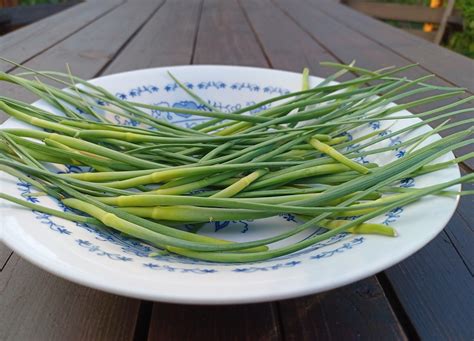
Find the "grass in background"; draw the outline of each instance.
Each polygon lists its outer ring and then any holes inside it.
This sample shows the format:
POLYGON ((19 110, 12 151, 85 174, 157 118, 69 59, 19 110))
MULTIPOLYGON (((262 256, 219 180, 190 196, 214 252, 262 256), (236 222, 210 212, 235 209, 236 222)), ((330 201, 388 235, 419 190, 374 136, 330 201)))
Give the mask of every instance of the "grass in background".
MULTIPOLYGON (((474 58, 474 0, 456 0, 455 8, 462 12, 463 22, 462 30, 457 30, 449 29, 446 31, 445 38, 442 45, 456 52, 471 58, 474 58)), ((430 0, 376 0, 377 2, 405 4, 410 5, 417 5, 430 6, 430 0)), ((403 22, 392 20, 382 20, 385 22, 396 27, 401 28, 422 29, 423 25, 422 23, 403 22)))
POLYGON ((457 52, 465 55, 471 58, 474 58, 474 0, 456 0, 456 8, 462 11, 463 21, 463 31, 453 32, 449 37, 447 43, 447 47, 457 52))

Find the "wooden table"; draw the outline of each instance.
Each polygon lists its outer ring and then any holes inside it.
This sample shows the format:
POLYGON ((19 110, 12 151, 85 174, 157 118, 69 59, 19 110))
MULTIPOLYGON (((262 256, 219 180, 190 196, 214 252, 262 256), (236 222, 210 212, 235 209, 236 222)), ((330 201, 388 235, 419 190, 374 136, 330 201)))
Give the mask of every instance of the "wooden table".
MULTIPOLYGON (((121 297, 80 286, 49 274, 31 265, 0 243, 0 340, 67 340, 86 339, 108 340, 149 339, 172 340, 205 338, 220 340, 264 339, 321 340, 381 339, 472 340, 474 336, 474 227, 473 198, 464 197, 447 227, 434 241, 410 258, 380 274, 329 292, 296 299, 252 305, 202 307, 156 303, 121 297)), ((331 72, 317 65, 322 60, 348 63, 355 59, 359 65, 373 69, 393 65, 420 64, 406 73, 410 78, 434 72, 439 78, 435 83, 465 87, 471 94, 474 89, 474 65, 473 61, 358 13, 337 3, 323 0, 129 0, 98 0, 82 3, 63 12, 0 38, 0 55, 39 69, 63 69, 67 61, 76 75, 86 79, 121 71, 158 66, 186 64, 238 64, 298 71, 308 65, 312 74, 324 76, 331 72)), ((28 100, 35 99, 2 84, 0 94, 28 100)), ((463 172, 471 172, 474 165, 472 159, 462 164, 463 172)), ((15 72, 10 65, 0 64, 0 71, 15 72)), ((472 151, 472 146, 459 152, 472 151)), ((471 111, 463 117, 473 116, 471 111)))

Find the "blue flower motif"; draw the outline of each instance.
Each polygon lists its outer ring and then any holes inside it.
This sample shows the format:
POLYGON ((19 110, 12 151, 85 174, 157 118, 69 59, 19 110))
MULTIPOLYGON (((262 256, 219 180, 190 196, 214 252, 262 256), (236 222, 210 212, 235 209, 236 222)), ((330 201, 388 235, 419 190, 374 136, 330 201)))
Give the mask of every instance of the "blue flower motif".
POLYGON ((140 122, 132 119, 129 121, 130 125, 135 127, 141 124, 140 123, 140 122))
POLYGON ((353 139, 353 138, 352 134, 348 132, 343 132, 345 133, 340 134, 340 136, 347 136, 347 141, 352 141, 353 139))
POLYGON ((390 141, 389 146, 395 146, 401 144, 402 142, 400 138, 401 137, 396 137, 394 138, 389 138, 390 141))
POLYGON ((65 165, 66 169, 66 172, 64 173, 82 173, 83 171, 81 167, 72 165, 65 165))
POLYGON ((58 232, 61 234, 65 234, 70 235, 71 233, 72 232, 68 230, 64 227, 58 226, 56 230, 58 232))
POLYGON ((245 233, 250 229, 248 228, 249 224, 247 222, 243 221, 238 221, 245 226, 243 228, 241 231, 241 233, 245 233))
POLYGON ((360 163, 365 164, 369 163, 369 162, 364 156, 360 156, 356 158, 355 161, 360 163))
MULTIPOLYGON (((196 102, 192 101, 179 101, 181 102, 177 102, 172 105, 173 108, 178 108, 194 110, 198 110, 201 108, 200 107, 196 102)), ((173 113, 176 115, 182 117, 186 117, 186 118, 191 116, 190 114, 178 113, 173 113)))
POLYGON ((76 241, 78 245, 86 249, 90 252, 95 254, 98 256, 104 256, 110 259, 120 261, 127 262, 132 261, 132 258, 120 255, 121 254, 115 254, 107 252, 103 250, 98 246, 97 246, 86 240, 81 239, 77 239, 76 241))
POLYGON ((398 207, 385 214, 386 218, 387 217, 381 224, 388 225, 392 223, 393 223, 400 218, 401 213, 403 212, 403 208, 402 207, 398 207))
POLYGON ((381 126, 380 122, 378 121, 373 121, 375 122, 370 122, 369 125, 373 130, 376 130, 380 128, 381 126))
POLYGON ((218 271, 214 269, 196 268, 182 268, 174 267, 167 265, 161 265, 153 263, 144 263, 143 266, 150 269, 155 270, 163 270, 169 272, 189 273, 200 274, 216 273, 218 271))
POLYGON ((79 239, 77 239, 76 242, 81 246, 90 246, 91 244, 90 242, 85 240, 79 239))
POLYGON ((415 182, 414 178, 410 177, 406 178, 405 178, 401 180, 400 181, 400 187, 409 188, 409 187, 413 187, 415 186, 415 182))
POLYGON ((215 222, 214 225, 215 230, 213 231, 217 232, 222 229, 228 226, 229 226, 230 222, 231 221, 218 221, 220 222, 215 222))
POLYGON ((283 268, 290 268, 295 266, 301 264, 301 261, 291 261, 284 263, 280 263, 268 266, 264 266, 256 267, 258 266, 246 267, 242 267, 236 268, 232 270, 233 272, 242 273, 251 273, 261 271, 265 271, 263 272, 277 270, 283 268))
POLYGON ((37 197, 31 196, 25 196, 26 201, 32 203, 39 203, 39 199, 37 197))
POLYGON ((392 131, 388 129, 389 130, 384 130, 379 133, 378 135, 382 137, 383 136, 385 136, 391 133, 392 133, 392 131))
POLYGON ((119 99, 124 100, 128 99, 127 98, 127 95, 123 93, 117 93, 116 95, 119 99))
POLYGON ((362 244, 365 240, 364 237, 357 237, 337 248, 332 250, 322 252, 316 255, 310 257, 311 259, 315 259, 317 260, 330 257, 334 255, 339 253, 343 253, 344 251, 352 249, 354 246, 362 244))
POLYGON ((404 150, 400 149, 400 151, 399 149, 395 155, 397 158, 401 158, 405 156, 406 154, 406 150, 404 150))
POLYGON ((160 266, 157 264, 149 263, 145 263, 142 265, 151 269, 157 268, 160 266))
POLYGON ((72 233, 68 229, 61 225, 56 223, 51 220, 51 215, 37 211, 32 211, 35 215, 38 220, 44 225, 48 226, 48 228, 52 230, 61 234, 69 235, 72 233))
POLYGON ((284 214, 283 214, 278 215, 287 221, 296 222, 296 219, 294 215, 292 214, 286 213, 284 214))
POLYGON ((248 221, 240 220, 238 221, 220 221, 214 222, 214 232, 217 232, 227 227, 232 223, 235 224, 239 224, 243 225, 241 232, 241 233, 245 233, 249 230, 249 226, 248 222, 253 220, 246 220, 248 221))

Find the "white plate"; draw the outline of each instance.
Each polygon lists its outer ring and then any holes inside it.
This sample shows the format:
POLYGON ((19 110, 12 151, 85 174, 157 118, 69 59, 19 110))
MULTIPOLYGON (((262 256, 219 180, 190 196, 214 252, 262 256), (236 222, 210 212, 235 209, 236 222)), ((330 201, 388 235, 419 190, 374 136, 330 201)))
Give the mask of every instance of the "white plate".
MULTIPOLYGON (((148 258, 153 248, 114 232, 101 232, 91 227, 21 208, 4 201, 0 202, 2 240, 17 253, 34 264, 52 273, 75 282, 98 289, 122 295, 155 301, 182 303, 215 304, 258 302, 294 297, 329 290, 367 277, 385 269, 408 257, 432 240, 448 222, 456 208, 458 198, 430 197, 410 206, 397 209, 374 221, 387 223, 396 228, 399 234, 398 238, 341 234, 329 240, 291 255, 267 261, 250 264, 218 264, 196 261, 176 256, 148 258)), ((99 78, 91 81, 106 88, 118 96, 132 100, 169 106, 200 107, 166 75, 168 70, 215 106, 225 111, 232 111, 249 104, 293 90, 299 90, 301 76, 295 73, 247 67, 215 66, 181 66, 134 71, 99 78)), ((280 217, 256 221, 243 221, 209 224, 202 233, 237 241, 267 237, 292 227, 296 224, 291 214, 280 217)), ((414 179, 406 179, 400 185, 409 187, 426 186, 459 177, 459 169, 455 166, 414 179)), ((2 173, 0 177, 0 191, 26 198, 33 189, 2 173)), ((153 113, 163 118, 187 126, 195 124, 199 119, 170 113, 153 113)), ((382 163, 403 155, 405 149, 385 153, 383 158, 366 160, 382 163)), ((365 132, 389 126, 392 122, 383 121, 366 124, 365 132)), ((38 203, 52 207, 60 206, 49 198, 41 197, 38 203)), ((402 135, 381 145, 396 144, 412 135, 402 135)), ((401 121, 390 127, 392 131, 408 125, 409 121, 401 121)), ((8 120, 2 127, 21 126, 19 122, 8 120)), ((311 84, 315 85, 322 80, 312 76, 311 84)), ((454 155, 450 154, 437 161, 452 159, 454 155)), ((430 129, 425 127, 416 131, 417 135, 430 129)), ((354 137, 361 133, 360 129, 353 134, 354 137)), ((37 103, 40 107, 47 108, 45 104, 37 103)), ((34 196, 28 200, 38 201, 34 196)), ((410 123, 418 121, 415 117, 410 123)))

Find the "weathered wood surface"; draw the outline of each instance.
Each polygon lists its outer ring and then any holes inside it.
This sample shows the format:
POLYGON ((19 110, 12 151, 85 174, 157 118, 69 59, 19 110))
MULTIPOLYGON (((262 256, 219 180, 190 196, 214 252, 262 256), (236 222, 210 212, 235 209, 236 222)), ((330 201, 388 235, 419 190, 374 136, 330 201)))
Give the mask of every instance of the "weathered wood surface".
POLYGON ((72 283, 49 274, 13 255, 0 276, 0 340, 7 340, 132 340, 139 305, 139 301, 101 292, 72 283))
POLYGON ((106 74, 121 72, 142 68, 189 64, 192 58, 194 41, 196 37, 196 32, 201 10, 202 0, 176 0, 174 1, 168 1, 160 8, 120 54, 110 63, 104 72, 106 74), (180 24, 176 26, 176 12, 182 19, 180 24))
POLYGON ((474 93, 474 60, 444 48, 431 43, 360 13, 347 7, 336 4, 328 0, 306 0, 325 14, 341 22, 355 32, 361 33, 378 44, 381 50, 388 50, 399 55, 413 63, 417 63, 429 72, 434 74, 453 85, 466 88, 472 93, 474 93))
POLYGON ((2 271, 5 265, 9 259, 12 253, 12 250, 5 245, 1 243, 0 244, 0 271, 2 271))
POLYGON ((320 294, 279 302, 282 325, 282 329, 286 340, 350 340, 354 339, 367 340, 406 340, 407 337, 398 320, 387 301, 385 294, 376 278, 372 277, 348 286, 320 294))
POLYGON ((321 76, 328 76, 335 71, 328 68, 323 68, 318 64, 322 61, 338 61, 330 52, 318 43, 319 42, 305 32, 294 22, 289 20, 283 12, 279 9, 269 0, 256 1, 254 0, 241 0, 240 3, 251 26, 258 38, 261 48, 266 56, 269 63, 274 68, 297 72, 301 72, 304 67, 308 67, 311 74, 321 76))
MULTIPOLYGON (((159 7, 164 2, 151 0, 142 0, 139 7, 134 1, 127 2, 111 11, 73 35, 28 61, 24 65, 31 68, 42 70, 55 70, 66 71, 66 62, 70 65, 73 73, 83 78, 91 78, 99 75, 116 56, 133 36, 144 24, 159 7)), ((32 94, 21 90, 16 86, 1 84, 0 90, 4 96, 14 97, 28 102, 36 99, 32 94)))
MULTIPOLYGON (((391 283, 398 298, 403 306, 413 325, 422 339, 431 340, 471 340, 474 336, 474 327, 472 323, 474 316, 472 308, 474 303, 474 284, 473 277, 463 262, 459 261, 460 257, 446 234, 442 233, 439 237, 408 259, 386 271, 387 276, 391 283)), ((456 224, 456 219, 453 219, 448 226, 452 224, 456 224)))
POLYGON ((193 61, 194 64, 215 64, 238 65, 267 67, 268 64, 255 36, 245 17, 243 12, 238 3, 234 0, 226 1, 208 1, 204 0, 200 23, 199 24, 193 61))
POLYGON ((271 341, 283 339, 279 325, 277 308, 275 303, 266 303, 261 304, 226 306, 198 306, 163 304, 154 304, 148 336, 148 340, 231 340, 267 340, 271 341))
MULTIPOLYGON (((419 336, 426 339, 472 339, 473 331, 470 323, 474 318, 472 309, 473 271, 474 262, 472 249, 473 229, 472 198, 463 197, 456 213, 444 232, 420 252, 380 275, 325 293, 292 300, 254 305, 206 307, 153 303, 117 297, 73 284, 46 273, 21 260, 4 246, 0 246, 0 265, 3 269, 0 278, 0 339, 145 339, 181 339, 205 337, 212 339, 307 339, 411 339, 419 336)), ((114 1, 101 2, 88 1, 67 11, 83 6, 86 10, 68 25, 60 13, 0 39, 0 56, 5 50, 12 51, 8 58, 23 62, 34 68, 63 70, 65 61, 71 65, 73 72, 84 78, 141 68, 181 64, 223 64, 271 67, 299 72, 305 66, 310 67, 312 75, 327 76, 332 70, 319 67, 319 61, 328 60, 347 63, 356 58, 359 65, 371 68, 420 62, 419 66, 410 70, 407 76, 416 77, 432 72, 442 77, 436 84, 462 86, 474 90, 473 77, 468 76, 472 61, 386 25, 331 1, 301 0, 286 1, 280 0, 188 0, 138 1, 114 1), (32 37, 32 32, 47 32, 37 41, 32 37), (55 24, 62 28, 62 32, 49 31, 55 24)), ((14 88, 2 85, 0 89, 3 95, 32 100, 14 88)), ((1 70, 13 70, 5 64, 0 64, 1 70)), ((468 162, 464 165, 468 171, 472 164, 468 162)))
MULTIPOLYGON (((121 0, 106 0, 104 1, 88 1, 54 15, 46 18, 32 25, 24 27, 8 34, 0 37, 0 56, 4 58, 12 60, 18 63, 23 63, 60 42, 104 15, 124 2, 121 0)), ((0 71, 7 71, 14 68, 11 64, 0 62, 0 71)))

